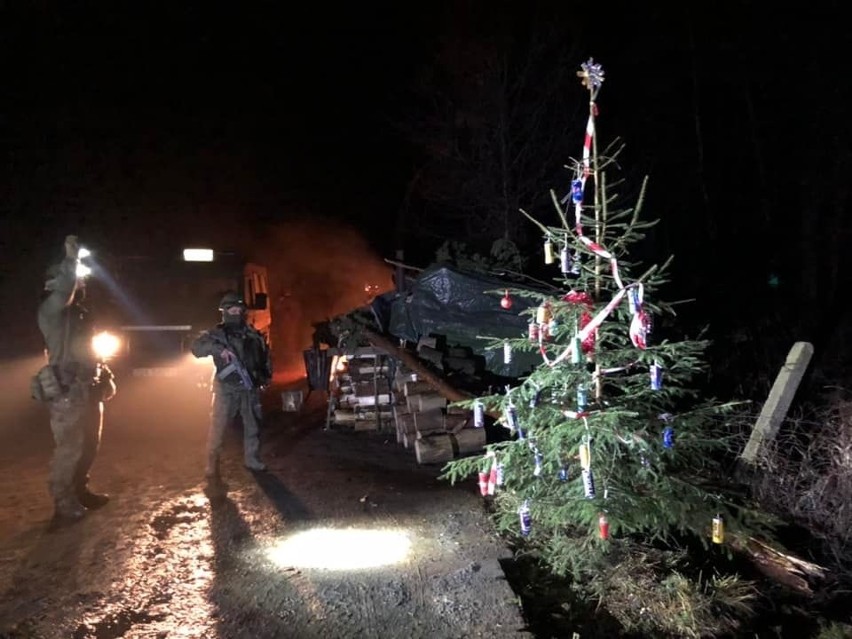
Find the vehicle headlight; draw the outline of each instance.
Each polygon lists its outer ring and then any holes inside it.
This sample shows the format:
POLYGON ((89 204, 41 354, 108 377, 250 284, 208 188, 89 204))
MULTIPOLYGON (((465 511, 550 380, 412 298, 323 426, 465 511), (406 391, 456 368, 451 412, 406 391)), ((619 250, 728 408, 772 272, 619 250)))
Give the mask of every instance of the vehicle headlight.
POLYGON ((118 337, 111 333, 105 331, 95 335, 92 339, 92 349, 96 356, 100 359, 106 360, 116 355, 120 347, 120 341, 118 337))

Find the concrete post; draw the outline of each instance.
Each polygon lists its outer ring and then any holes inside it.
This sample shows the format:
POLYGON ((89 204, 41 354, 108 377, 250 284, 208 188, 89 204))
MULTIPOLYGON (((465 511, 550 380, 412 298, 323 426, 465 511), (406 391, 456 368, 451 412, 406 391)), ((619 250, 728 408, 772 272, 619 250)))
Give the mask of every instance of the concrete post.
POLYGON ((786 416, 793 398, 796 392, 813 354, 813 344, 806 342, 796 342, 789 352, 785 362, 778 374, 771 390, 755 425, 749 440, 740 456, 741 461, 749 465, 753 465, 763 445, 772 441, 777 434, 781 423, 786 416))

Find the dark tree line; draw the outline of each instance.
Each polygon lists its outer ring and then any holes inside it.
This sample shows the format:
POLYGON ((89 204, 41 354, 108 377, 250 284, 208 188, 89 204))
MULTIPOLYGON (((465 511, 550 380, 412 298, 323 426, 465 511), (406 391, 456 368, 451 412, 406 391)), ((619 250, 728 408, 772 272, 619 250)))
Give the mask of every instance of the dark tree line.
POLYGON ((571 177, 565 166, 580 154, 587 104, 575 71, 591 55, 617 80, 604 94, 599 107, 607 112, 601 140, 624 139, 619 179, 638 185, 645 174, 650 177, 646 214, 666 222, 650 239, 658 256, 675 255, 672 285, 677 295, 697 300, 681 311, 686 326, 710 325, 715 345, 716 382, 733 390, 764 393, 793 341, 814 341, 818 384, 841 373, 849 342, 846 290, 850 281, 847 173, 852 159, 848 121, 849 89, 841 68, 843 36, 838 27, 839 12, 834 3, 815 4, 807 15, 734 2, 731 7, 615 8, 609 17, 539 3, 525 9, 468 2, 449 10, 430 63, 422 68, 412 89, 418 99, 401 126, 417 155, 398 223, 398 242, 421 246, 451 237, 484 251, 497 238, 516 242, 535 271, 542 239, 517 209, 540 212, 551 209, 550 188, 564 195, 571 177))

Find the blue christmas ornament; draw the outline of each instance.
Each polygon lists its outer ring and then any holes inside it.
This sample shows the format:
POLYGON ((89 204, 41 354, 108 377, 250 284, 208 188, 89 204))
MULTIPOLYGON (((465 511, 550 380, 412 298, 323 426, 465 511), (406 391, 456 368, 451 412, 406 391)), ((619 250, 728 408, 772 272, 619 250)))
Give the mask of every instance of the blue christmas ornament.
POLYGON ((582 202, 583 198, 583 189, 584 185, 582 180, 578 179, 574 179, 571 184, 571 196, 573 203, 578 204, 582 202))
POLYGON ((567 246, 563 246, 560 252, 560 270, 562 274, 566 275, 571 272, 572 264, 572 260, 570 252, 567 246))
POLYGON ((630 312, 632 316, 641 310, 642 304, 642 295, 640 291, 638 286, 629 289, 628 299, 630 312))
POLYGON ((674 430, 672 426, 667 426, 663 432, 663 444, 664 448, 671 449, 674 445, 674 430))
POLYGON ((510 429, 516 431, 518 434, 519 439, 524 439, 524 434, 520 426, 516 408, 512 403, 507 406, 505 413, 506 415, 506 422, 510 429))
POLYGON ((530 399, 529 406, 531 408, 536 408, 540 401, 542 390, 537 388, 533 394, 530 399))
POLYGON ((568 480, 569 475, 567 467, 564 466, 559 469, 558 473, 558 477, 560 481, 564 482, 568 480))
POLYGON ((661 390, 662 386, 663 370, 661 366, 656 362, 650 366, 650 382, 652 390, 661 390))
POLYGON ((594 477, 591 469, 584 468, 581 472, 584 490, 584 494, 587 499, 594 499, 596 496, 594 477))

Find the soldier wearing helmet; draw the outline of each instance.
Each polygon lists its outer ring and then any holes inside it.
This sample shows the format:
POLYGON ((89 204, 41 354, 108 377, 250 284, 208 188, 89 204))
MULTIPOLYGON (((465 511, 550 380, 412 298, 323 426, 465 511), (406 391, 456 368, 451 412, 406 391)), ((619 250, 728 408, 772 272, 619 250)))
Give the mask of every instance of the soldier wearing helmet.
POLYGON ((93 325, 87 310, 83 305, 84 282, 77 274, 80 250, 76 236, 70 235, 64 240, 65 256, 62 262, 49 267, 45 275, 44 294, 37 313, 38 325, 44 339, 48 362, 32 380, 32 397, 48 403, 50 411, 50 423, 55 445, 51 466, 49 486, 55 508, 54 523, 60 525, 78 520, 84 516, 87 510, 104 506, 109 498, 105 495, 93 493, 88 488, 89 472, 98 451, 103 424, 104 404, 116 392, 113 377, 107 366, 97 360, 92 350, 93 325))
POLYGON ((260 444, 259 431, 261 416, 260 391, 271 382, 272 372, 270 351, 264 336, 246 321, 246 304, 236 292, 231 291, 224 294, 218 307, 222 315, 222 322, 202 333, 195 339, 191 347, 192 352, 197 358, 212 356, 216 368, 213 389, 213 408, 207 446, 207 461, 205 473, 210 485, 221 485, 220 459, 225 431, 230 422, 239 416, 243 427, 243 443, 244 465, 252 471, 265 471, 267 466, 260 460, 260 444))

